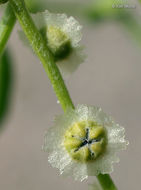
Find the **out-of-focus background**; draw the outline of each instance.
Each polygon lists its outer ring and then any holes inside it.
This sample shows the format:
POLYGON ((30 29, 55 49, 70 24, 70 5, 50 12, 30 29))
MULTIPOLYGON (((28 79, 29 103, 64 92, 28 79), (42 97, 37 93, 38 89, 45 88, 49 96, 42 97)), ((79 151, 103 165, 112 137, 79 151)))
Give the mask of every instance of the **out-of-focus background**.
MULTIPOLYGON (((84 64, 81 65, 74 74, 67 79, 66 83, 72 98, 75 104, 79 104, 84 103, 90 105, 96 105, 102 107, 104 111, 113 116, 117 122, 125 127, 126 131, 126 136, 130 143, 126 151, 120 152, 120 163, 114 165, 114 170, 112 176, 119 190, 127 190, 140 189, 141 185, 140 175, 141 175, 140 161, 141 157, 141 144, 140 135, 141 131, 140 127, 141 123, 141 43, 137 38, 137 42, 128 29, 118 22, 111 19, 107 21, 99 21, 95 24, 90 18, 90 20, 83 16, 76 15, 75 18, 78 18, 83 26, 83 36, 82 43, 86 49, 87 58, 84 64)), ((44 133, 52 124, 55 115, 63 113, 51 86, 48 78, 42 66, 39 61, 29 48, 25 47, 19 39, 17 32, 17 28, 21 28, 17 24, 12 34, 8 44, 13 60, 13 80, 10 105, 8 113, 5 118, 3 129, 0 134, 0 186, 2 190, 54 190, 58 189, 65 190, 79 189, 84 190, 88 189, 88 182, 93 182, 93 177, 87 182, 77 182, 70 178, 65 178, 59 175, 59 172, 51 167, 47 160, 48 154, 41 151, 44 133)), ((140 20, 140 6, 139 2, 135 1, 130 4, 136 5, 136 8, 131 8, 130 12, 137 15, 140 20)))

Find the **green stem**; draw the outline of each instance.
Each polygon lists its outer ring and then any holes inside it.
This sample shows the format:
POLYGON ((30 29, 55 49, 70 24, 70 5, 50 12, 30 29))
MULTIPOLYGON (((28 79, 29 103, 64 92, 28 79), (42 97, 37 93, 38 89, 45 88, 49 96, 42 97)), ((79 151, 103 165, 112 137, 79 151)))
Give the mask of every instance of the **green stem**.
POLYGON ((104 190, 117 190, 117 189, 110 176, 111 175, 106 174, 102 175, 104 174, 100 174, 97 176, 97 180, 98 179, 100 184, 104 190))
POLYGON ((15 23, 16 19, 15 15, 14 15, 13 11, 10 6, 9 3, 8 4, 5 11, 3 16, 0 22, 0 55, 1 55, 5 47, 10 35, 15 23))
POLYGON ((29 41, 34 51, 40 60, 51 82, 59 101, 62 106, 62 107, 65 112, 67 108, 70 107, 74 108, 74 106, 71 99, 69 94, 62 77, 57 66, 56 65, 53 55, 52 55, 47 46, 45 41, 33 22, 33 21, 28 12, 23 1, 21 0, 11 0, 9 1, 17 18, 19 21, 23 30, 29 41))
MULTIPOLYGON (((53 56, 49 50, 43 38, 36 27, 26 8, 24 3, 23 0, 10 0, 11 5, 14 11, 16 16, 20 23, 22 28, 30 43, 37 56, 38 56, 44 67, 47 74, 51 81, 52 85, 61 104, 65 112, 67 108, 68 107, 74 108, 74 106, 68 92, 64 82, 58 68, 55 63, 53 56)), ((107 181, 103 175, 101 175, 100 182, 106 186, 102 186, 104 190, 107 190, 106 183, 107 181)), ((109 176, 109 181, 112 185, 113 184, 112 180, 109 176)), ((115 188, 111 189, 109 190, 115 190, 115 188)), ((98 179, 99 181, 99 176, 98 179)))

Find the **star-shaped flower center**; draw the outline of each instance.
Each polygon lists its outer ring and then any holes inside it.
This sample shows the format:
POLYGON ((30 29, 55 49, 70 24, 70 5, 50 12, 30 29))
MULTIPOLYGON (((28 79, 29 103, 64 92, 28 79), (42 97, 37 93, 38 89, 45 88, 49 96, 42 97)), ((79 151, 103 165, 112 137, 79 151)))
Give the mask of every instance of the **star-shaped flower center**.
POLYGON ((71 137, 79 139, 82 143, 80 145, 76 150, 73 151, 77 152, 78 151, 85 146, 87 146, 90 152, 91 152, 91 156, 94 156, 94 153, 92 149, 91 150, 91 145, 95 143, 100 141, 100 137, 99 139, 97 138, 90 139, 89 132, 90 129, 88 128, 86 128, 86 137, 85 138, 81 138, 73 136, 71 137))
POLYGON ((83 121, 74 124, 66 131, 65 136, 64 145, 66 149, 72 158, 75 160, 83 162, 87 161, 94 160, 100 155, 102 154, 105 148, 106 142, 106 133, 104 127, 99 125, 94 122, 90 121, 83 121))

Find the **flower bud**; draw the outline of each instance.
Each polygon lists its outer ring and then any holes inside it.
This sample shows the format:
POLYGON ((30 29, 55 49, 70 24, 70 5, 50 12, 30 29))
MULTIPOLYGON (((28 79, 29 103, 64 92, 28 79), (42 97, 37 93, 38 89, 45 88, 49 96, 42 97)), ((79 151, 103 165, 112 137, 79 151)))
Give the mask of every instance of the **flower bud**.
MULTIPOLYGON (((32 15, 32 18, 43 37, 50 51, 53 55, 55 61, 62 75, 66 77, 73 73, 78 67, 81 63, 83 63, 86 57, 84 52, 84 48, 80 45, 80 43, 82 36, 82 27, 77 20, 72 17, 67 17, 67 15, 65 14, 58 14, 50 13, 50 12, 46 10, 46 11, 35 14, 32 15)), ((24 42, 24 44, 29 46, 29 44, 24 33, 20 30, 19 35, 20 39, 24 42)))
POLYGON ((61 30, 59 27, 53 26, 48 26, 47 29, 47 40, 48 46, 55 57, 57 59, 65 58, 70 53, 71 49, 71 42, 68 36, 62 31, 61 30))

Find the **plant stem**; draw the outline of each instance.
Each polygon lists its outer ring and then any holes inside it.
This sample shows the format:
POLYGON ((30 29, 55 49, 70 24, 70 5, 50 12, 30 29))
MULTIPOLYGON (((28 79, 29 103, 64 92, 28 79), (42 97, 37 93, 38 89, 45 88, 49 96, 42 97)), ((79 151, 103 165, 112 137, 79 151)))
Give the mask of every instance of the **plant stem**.
POLYGON ((62 107, 65 112, 67 108, 70 107, 74 108, 72 101, 70 97, 67 89, 60 73, 58 67, 57 67, 53 56, 49 50, 47 46, 45 41, 33 22, 33 21, 28 12, 23 1, 21 0, 11 0, 9 1, 12 6, 13 10, 14 11, 16 16, 20 23, 22 28, 30 43, 34 51, 42 63, 45 70, 51 82, 59 101, 62 106, 62 107))
POLYGON ((97 180, 98 179, 100 184, 104 190, 117 190, 117 189, 110 176, 111 175, 106 174, 102 175, 104 174, 100 174, 97 176, 97 180))
POLYGON ((13 11, 10 6, 9 3, 8 4, 5 11, 3 16, 0 22, 0 55, 1 55, 5 47, 11 33, 13 28, 16 21, 16 18, 13 12, 13 11))
MULTIPOLYGON (((65 112, 68 106, 69 107, 74 108, 74 106, 70 97, 67 89, 60 73, 58 68, 55 63, 53 56, 49 50, 46 43, 33 22, 33 21, 28 12, 23 1, 24 0, 10 0, 11 5, 16 16, 20 23, 22 28, 30 43, 37 56, 38 56, 44 67, 47 74, 51 81, 52 85, 61 104, 65 112)), ((111 187, 115 187, 112 181, 113 180, 109 177, 105 178, 103 175, 99 175, 102 176, 99 178, 98 176, 98 179, 101 183, 104 190, 107 190, 107 186, 106 185, 108 180, 111 183, 109 184, 113 184, 111 187)), ((109 190, 115 190, 115 188, 111 189, 109 190)))

